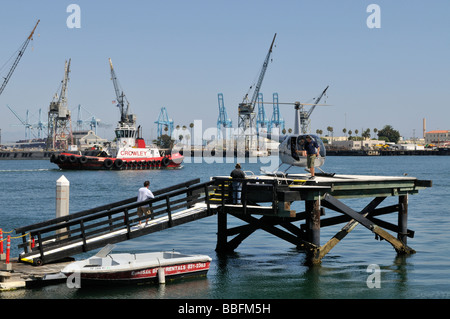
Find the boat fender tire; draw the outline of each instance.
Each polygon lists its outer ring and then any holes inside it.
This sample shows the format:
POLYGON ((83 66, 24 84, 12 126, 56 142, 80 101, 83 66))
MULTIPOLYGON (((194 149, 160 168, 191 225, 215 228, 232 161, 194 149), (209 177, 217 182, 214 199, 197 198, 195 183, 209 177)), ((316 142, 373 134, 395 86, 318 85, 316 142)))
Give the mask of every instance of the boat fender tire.
POLYGON ((87 163, 88 159, 87 160, 86 156, 81 156, 79 159, 80 164, 84 164, 87 163))
POLYGON ((61 154, 60 156, 59 154, 59 158, 58 156, 60 162, 62 163, 66 162, 67 158, 67 156, 63 154, 61 154))
POLYGON ((161 162, 160 160, 157 160, 156 163, 157 166, 160 166, 161 162))
POLYGON ((107 168, 111 168, 113 164, 113 161, 110 159, 108 158, 104 160, 104 166, 107 168))
POLYGON ((39 266, 43 265, 43 263, 41 259, 39 258, 35 258, 37 259, 33 259, 32 264, 35 266, 39 266))
POLYGON ((71 155, 70 157, 69 155, 69 161, 70 163, 74 163, 78 160, 77 159, 75 155, 71 155))
POLYGON ((57 159, 58 161, 58 157, 57 155, 53 153, 50 158, 50 162, 55 163, 56 163, 57 159))
POLYGON ((120 168, 122 167, 124 163, 122 159, 118 159, 114 161, 114 165, 116 168, 120 168))
POLYGON ((169 165, 170 161, 171 160, 167 157, 166 157, 164 158, 163 158, 161 163, 163 167, 165 167, 169 165))

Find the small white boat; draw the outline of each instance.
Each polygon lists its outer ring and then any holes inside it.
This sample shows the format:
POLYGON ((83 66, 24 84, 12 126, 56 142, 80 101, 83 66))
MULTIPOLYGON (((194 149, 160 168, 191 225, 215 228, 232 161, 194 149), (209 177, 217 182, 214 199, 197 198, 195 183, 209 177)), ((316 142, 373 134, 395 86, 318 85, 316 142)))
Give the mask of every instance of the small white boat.
POLYGON ((79 275, 80 282, 81 286, 86 285, 96 285, 133 284, 149 282, 160 283, 165 283, 165 279, 171 279, 206 275, 209 269, 211 258, 205 255, 189 255, 176 252, 128 253, 110 254, 115 245, 107 245, 95 255, 87 259, 74 262, 66 266, 61 272, 66 276, 79 275))

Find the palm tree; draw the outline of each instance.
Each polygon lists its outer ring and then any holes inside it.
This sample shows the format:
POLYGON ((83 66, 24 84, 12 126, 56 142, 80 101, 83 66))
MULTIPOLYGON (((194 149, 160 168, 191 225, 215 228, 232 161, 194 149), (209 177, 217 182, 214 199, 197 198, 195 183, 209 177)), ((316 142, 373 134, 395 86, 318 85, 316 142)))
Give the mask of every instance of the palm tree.
POLYGON ((347 133, 347 129, 345 128, 341 131, 345 134, 347 133))

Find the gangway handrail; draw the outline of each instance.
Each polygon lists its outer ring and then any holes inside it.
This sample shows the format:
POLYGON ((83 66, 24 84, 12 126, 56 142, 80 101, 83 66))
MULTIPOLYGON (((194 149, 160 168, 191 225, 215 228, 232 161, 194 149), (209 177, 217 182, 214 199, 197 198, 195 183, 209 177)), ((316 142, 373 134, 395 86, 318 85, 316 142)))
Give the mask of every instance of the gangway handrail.
POLYGON ((210 208, 208 188, 213 182, 198 183, 198 179, 153 192, 160 194, 151 199, 138 203, 136 196, 130 203, 123 205, 124 202, 129 200, 120 201, 118 207, 111 207, 112 204, 101 206, 104 210, 93 209, 74 214, 69 220, 58 218, 48 221, 16 229, 16 234, 20 229, 24 234, 27 230, 34 239, 37 235, 36 246, 31 249, 27 241, 23 235, 23 243, 18 246, 24 249, 22 256, 24 260, 30 256, 40 255, 40 262, 46 262, 70 256, 74 254, 97 248, 99 244, 109 241, 104 236, 110 238, 111 243, 131 239, 130 232, 131 226, 140 221, 148 218, 148 216, 137 217, 136 207, 150 204, 152 208, 154 217, 167 213, 168 224, 162 228, 158 226, 157 229, 143 229, 133 234, 133 238, 140 236, 172 226, 172 214, 183 208, 189 208, 198 203, 202 202, 207 205, 200 209, 201 214, 189 220, 177 221, 178 224, 205 217, 214 213, 210 208), (55 249, 59 249, 63 252, 58 252, 57 256, 48 256, 44 258, 44 254, 55 249), (89 245, 88 240, 98 240, 100 241, 89 245), (118 231, 122 233, 119 235, 113 235, 118 231), (126 238, 122 235, 126 229, 126 238), (172 191, 162 192, 168 189, 172 191), (204 191, 204 197, 200 196, 204 191), (63 232, 54 233, 58 230, 63 232), (79 247, 81 242, 83 248, 79 247))
MULTIPOLYGON (((74 219, 99 212, 105 210, 109 210, 116 207, 126 205, 137 201, 137 197, 138 196, 126 199, 112 203, 99 206, 94 208, 63 216, 30 225, 22 227, 16 228, 15 231, 17 233, 25 233, 33 229, 41 228, 49 225, 63 222, 67 222, 74 219)), ((199 178, 181 183, 168 187, 153 191, 153 195, 157 195, 184 187, 186 188, 192 185, 196 184, 200 182, 199 178)))

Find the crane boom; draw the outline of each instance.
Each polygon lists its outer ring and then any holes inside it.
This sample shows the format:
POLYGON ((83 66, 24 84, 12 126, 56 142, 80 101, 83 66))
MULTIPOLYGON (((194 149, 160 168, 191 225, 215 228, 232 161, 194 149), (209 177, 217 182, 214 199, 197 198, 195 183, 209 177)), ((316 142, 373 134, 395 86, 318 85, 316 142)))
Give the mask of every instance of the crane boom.
POLYGON ((316 106, 320 101, 325 94, 329 86, 327 86, 321 94, 314 102, 313 104, 314 104, 308 112, 307 115, 307 117, 308 119, 316 106))
POLYGON ((261 85, 265 75, 272 50, 276 36, 276 32, 270 47, 263 64, 255 89, 251 101, 252 110, 254 109, 258 96, 261 85))
POLYGON ((1 87, 0 88, 0 95, 1 95, 8 82, 12 75, 19 62, 25 51, 36 29, 38 24, 39 24, 40 20, 38 20, 34 28, 21 47, 17 56, 12 66, 7 75, 4 79, 4 81, 1 87))
POLYGON ((120 121, 121 123, 125 123, 129 122, 128 116, 129 108, 129 103, 125 96, 125 95, 118 82, 112 63, 111 58, 109 58, 109 62, 111 71, 111 79, 113 82, 115 92, 119 109, 120 109, 120 114, 121 118, 120 121), (126 110, 124 104, 125 104, 125 99, 127 103, 126 110))

